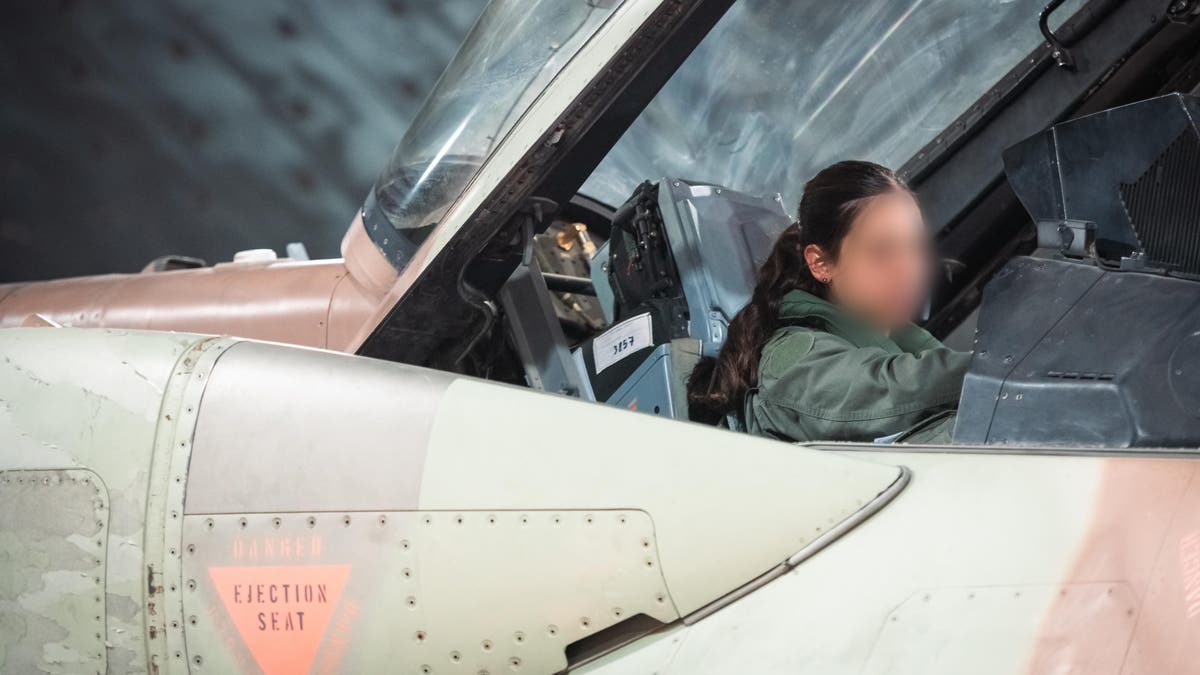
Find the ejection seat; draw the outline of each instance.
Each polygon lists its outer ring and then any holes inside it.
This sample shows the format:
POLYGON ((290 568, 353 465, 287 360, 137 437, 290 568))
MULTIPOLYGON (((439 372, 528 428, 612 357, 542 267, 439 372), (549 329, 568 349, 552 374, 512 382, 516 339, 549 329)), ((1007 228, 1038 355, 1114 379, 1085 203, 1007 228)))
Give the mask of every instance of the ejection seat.
POLYGON ((790 222, 779 195, 753 196, 716 185, 667 178, 641 184, 614 215, 610 239, 598 250, 591 267, 593 285, 610 328, 579 345, 571 355, 583 378, 583 397, 616 406, 673 418, 687 419, 686 380, 701 356, 716 356, 726 338, 729 322, 751 296, 757 272, 777 238, 790 222))

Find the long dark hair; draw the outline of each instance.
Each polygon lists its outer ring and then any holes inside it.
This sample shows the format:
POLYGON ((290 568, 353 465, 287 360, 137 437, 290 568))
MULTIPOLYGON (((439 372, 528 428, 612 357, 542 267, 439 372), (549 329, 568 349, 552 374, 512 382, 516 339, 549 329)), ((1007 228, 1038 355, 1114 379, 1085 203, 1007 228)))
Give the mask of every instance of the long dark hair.
POLYGON ((815 243, 830 261, 836 261, 843 239, 867 200, 878 195, 909 188, 891 169, 866 161, 843 161, 823 169, 805 185, 796 222, 784 230, 759 272, 751 300, 734 318, 729 326, 727 339, 717 357, 701 359, 688 379, 689 417, 695 421, 716 424, 728 414, 741 412, 747 392, 756 385, 762 349, 776 328, 782 299, 790 291, 800 289, 819 297, 826 298, 826 285, 815 279, 805 261, 804 250, 815 243))

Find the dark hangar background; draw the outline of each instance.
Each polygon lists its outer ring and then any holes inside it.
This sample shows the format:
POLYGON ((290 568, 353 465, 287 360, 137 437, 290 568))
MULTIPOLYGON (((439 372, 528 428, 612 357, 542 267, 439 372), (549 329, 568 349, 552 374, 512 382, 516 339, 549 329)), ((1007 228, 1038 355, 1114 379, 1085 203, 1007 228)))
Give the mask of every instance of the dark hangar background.
POLYGON ((6 0, 0 35, 0 282, 137 270, 159 255, 174 253, 220 262, 242 249, 268 247, 281 253, 288 242, 304 242, 313 257, 337 257, 340 237, 399 138, 484 4, 484 0, 154 0, 6 0))

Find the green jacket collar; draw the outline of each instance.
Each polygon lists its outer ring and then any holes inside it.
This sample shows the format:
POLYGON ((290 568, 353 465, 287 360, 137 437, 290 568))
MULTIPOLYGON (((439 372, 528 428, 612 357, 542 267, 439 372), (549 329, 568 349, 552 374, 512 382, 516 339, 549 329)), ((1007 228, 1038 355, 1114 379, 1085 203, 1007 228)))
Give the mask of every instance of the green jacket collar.
POLYGON ((841 338, 860 348, 867 347, 879 347, 890 353, 900 354, 905 351, 894 341, 851 314, 829 302, 802 290, 794 290, 787 293, 782 300, 779 319, 781 324, 805 326, 826 332, 841 338))

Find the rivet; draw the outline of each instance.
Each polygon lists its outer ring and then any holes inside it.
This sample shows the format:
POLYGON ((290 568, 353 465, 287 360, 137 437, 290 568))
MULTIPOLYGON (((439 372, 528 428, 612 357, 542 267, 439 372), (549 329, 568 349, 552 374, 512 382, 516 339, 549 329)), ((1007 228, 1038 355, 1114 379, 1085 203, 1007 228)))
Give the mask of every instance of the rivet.
POLYGON ((351 523, 351 515, 347 514, 343 516, 343 525, 348 527, 351 523))
POLYGON ((527 515, 522 514, 520 518, 520 521, 522 525, 527 525, 529 520, 527 515))
POLYGON ((655 595, 656 602, 660 604, 665 603, 665 595, 661 593, 655 595))
POLYGON ((406 578, 410 578, 412 577, 412 573, 411 569, 405 567, 402 571, 402 576, 406 578))
POLYGON ((202 663, 202 657, 199 655, 197 655, 192 658, 193 662, 196 666, 200 666, 202 663))
POLYGON ((590 619, 587 617, 582 617, 580 620, 580 626, 584 629, 588 629, 590 626, 590 619))
POLYGON ((239 519, 239 526, 244 530, 247 526, 247 519, 243 517, 239 519))
POLYGON ((406 550, 406 551, 410 549, 410 544, 408 540, 402 540, 400 543, 402 550, 406 550))
POLYGON ((452 662, 457 663, 461 660, 461 656, 459 652, 455 651, 451 651, 449 657, 452 662))
POLYGON ((591 514, 587 514, 585 517, 585 522, 588 524, 592 524, 594 520, 593 516, 591 514))
POLYGON ((406 598, 406 605, 411 609, 415 609, 416 605, 416 599, 413 595, 406 598))
POLYGON ((316 518, 310 515, 307 519, 307 523, 308 527, 312 528, 315 527, 316 522, 316 518))
POLYGON ((491 641, 484 639, 481 644, 482 649, 486 652, 491 651, 493 645, 491 641))
POLYGON ((194 554, 195 552, 195 545, 193 544, 189 544, 186 549, 189 554, 194 554))
POLYGON ((455 520, 457 525, 462 525, 464 522, 464 517, 461 515, 457 515, 455 520))
POLYGON ((547 632, 550 637, 555 637, 558 633, 558 628, 554 625, 549 625, 547 628, 547 632))
POLYGON ((619 608, 614 608, 613 610, 613 614, 615 618, 620 618, 622 615, 622 610, 619 608))
POLYGON ((515 670, 519 669, 522 664, 521 658, 513 656, 509 658, 508 662, 511 669, 515 670))
POLYGON ((380 515, 378 521, 379 525, 382 526, 386 526, 387 522, 387 520, 386 515, 380 515))
POLYGON ((423 642, 427 636, 424 630, 417 630, 414 636, 417 642, 423 642))
POLYGON ((420 666, 420 670, 423 675, 429 675, 433 672, 431 667, 427 665, 420 666))
POLYGON ((487 522, 492 525, 496 524, 496 519, 495 515, 491 514, 487 517, 487 522))
POLYGON ((197 617, 193 615, 189 616, 188 620, 189 624, 193 626, 197 625, 197 617))
POLYGON ((210 519, 206 519, 206 528, 209 530, 213 530, 215 526, 215 523, 213 519, 209 518, 210 519))
POLYGON ((273 527, 276 529, 279 529, 282 523, 281 518, 275 516, 272 520, 273 527))
POLYGON ((196 584, 195 580, 191 579, 190 578, 187 582, 187 586, 188 590, 194 591, 196 588, 196 584))
POLYGON ((514 633, 514 642, 518 644, 522 644, 526 639, 526 635, 522 632, 518 631, 519 632, 514 633))

